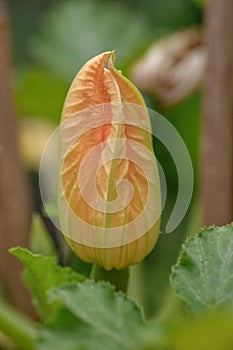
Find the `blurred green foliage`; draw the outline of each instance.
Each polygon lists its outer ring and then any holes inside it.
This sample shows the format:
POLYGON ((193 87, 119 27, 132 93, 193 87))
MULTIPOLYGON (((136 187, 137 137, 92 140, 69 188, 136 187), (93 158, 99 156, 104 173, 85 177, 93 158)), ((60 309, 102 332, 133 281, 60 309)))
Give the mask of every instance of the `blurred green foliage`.
POLYGON ((41 29, 37 37, 32 41, 31 48, 33 55, 37 61, 41 63, 46 67, 60 76, 70 80, 87 60, 104 51, 116 49, 118 60, 118 65, 122 68, 136 56, 152 39, 152 34, 147 25, 145 19, 141 16, 128 10, 122 5, 118 3, 101 3, 94 1, 67 1, 54 8, 54 10, 47 14, 42 23, 41 29))
POLYGON ((192 0, 201 7, 202 7, 202 8, 206 6, 208 2, 208 0, 192 0))
POLYGON ((58 123, 59 121, 66 93, 69 85, 64 80, 50 72, 38 67, 31 67, 27 69, 19 70, 15 77, 15 98, 18 112, 23 116, 27 117, 31 117, 35 116, 41 118, 54 121, 58 123))
POLYGON ((41 217, 38 213, 33 213, 31 227, 29 237, 29 246, 30 250, 34 253, 38 253, 42 254, 46 256, 57 256, 57 253, 51 237, 49 234, 41 217))
MULTIPOLYGON (((116 28, 117 23, 122 24, 118 31, 118 41, 122 40, 129 30, 134 19, 138 18, 138 28, 146 26, 150 32, 149 38, 146 38, 146 42, 161 32, 174 30, 184 27, 200 23, 202 19, 202 13, 192 0, 149 0, 145 1, 139 0, 88 0, 84 1, 80 0, 21 0, 20 2, 16 1, 9 1, 9 7, 12 19, 11 23, 12 27, 14 56, 17 66, 24 66, 33 61, 33 56, 31 50, 31 44, 32 38, 42 31, 49 37, 54 30, 51 26, 51 23, 47 22, 49 17, 55 19, 64 8, 66 20, 70 8, 73 7, 74 16, 75 22, 75 31, 73 35, 76 39, 74 50, 79 46, 79 40, 85 44, 82 49, 85 52, 86 41, 83 39, 92 40, 85 35, 89 32, 90 36, 99 39, 94 44, 94 48, 99 44, 103 44, 106 36, 106 32, 111 32, 111 27, 116 28), (102 34, 101 28, 105 24, 105 31, 103 40, 98 34, 102 34), (80 14, 84 15, 79 24, 80 14), (94 32, 89 31, 89 27, 94 28, 94 32), (110 18, 103 17, 109 14, 110 18), (124 33, 119 30, 125 29, 124 33), (99 23, 101 19, 104 23, 99 23), (125 19, 126 24, 122 23, 125 19), (43 28, 46 23, 48 25, 43 28), (95 28, 92 23, 96 25, 95 28)), ((138 41, 138 48, 145 47, 145 43, 138 41)), ((73 24, 66 23, 69 29, 73 24)), ((143 36, 139 33, 139 39, 143 36)), ((126 51, 130 51, 130 49, 126 47, 126 51)), ((88 57, 84 56, 84 62, 88 57)), ((198 3, 202 0, 196 0, 198 3)), ((113 43, 110 42, 111 48, 113 43)), ((76 61, 76 65, 80 64, 76 61)), ((130 56, 130 53, 125 54, 130 56)))
MULTIPOLYGON (((141 271, 141 283, 150 288, 143 288, 141 297, 147 315, 151 316, 161 308, 161 301, 166 294, 171 265, 175 263, 182 241, 186 238, 186 232, 196 233, 200 226, 200 205, 196 209, 197 197, 198 171, 200 116, 200 103, 201 99, 200 92, 197 91, 183 101, 171 108, 166 109, 154 104, 150 98, 147 102, 162 114, 168 118, 178 131, 182 137, 189 151, 193 165, 194 173, 194 190, 193 199, 190 207, 184 219, 178 227, 171 234, 160 234, 159 240, 155 248, 149 256, 143 261, 141 271), (195 219, 191 218, 195 215, 195 219)), ((166 178, 167 186, 167 198, 165 208, 162 215, 162 233, 175 203, 178 187, 177 174, 175 165, 169 153, 162 144, 155 140, 154 145, 157 157, 162 166, 166 178)))

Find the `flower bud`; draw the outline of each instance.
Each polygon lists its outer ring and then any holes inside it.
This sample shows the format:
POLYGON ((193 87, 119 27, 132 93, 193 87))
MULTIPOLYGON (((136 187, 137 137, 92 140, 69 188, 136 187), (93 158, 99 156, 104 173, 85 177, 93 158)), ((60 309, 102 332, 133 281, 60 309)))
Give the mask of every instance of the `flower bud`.
POLYGON ((77 74, 68 92, 63 109, 60 127, 60 161, 58 199, 59 214, 62 230, 69 245, 78 256, 85 261, 98 264, 107 270, 124 268, 140 261, 153 249, 158 237, 161 209, 160 186, 157 165, 153 151, 150 121, 144 101, 141 95, 134 85, 121 74, 114 66, 114 52, 105 52, 89 60, 77 74))

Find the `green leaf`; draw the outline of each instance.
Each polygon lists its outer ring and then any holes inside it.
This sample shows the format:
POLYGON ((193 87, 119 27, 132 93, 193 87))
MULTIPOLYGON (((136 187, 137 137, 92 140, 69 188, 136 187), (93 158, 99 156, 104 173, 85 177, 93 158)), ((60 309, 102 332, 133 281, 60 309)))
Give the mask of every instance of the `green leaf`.
POLYGON ((82 282, 85 278, 68 267, 61 267, 57 265, 55 257, 47 257, 32 253, 26 249, 17 247, 10 249, 10 253, 19 258, 20 261, 24 264, 25 268, 23 272, 23 278, 26 284, 34 297, 34 302, 40 316, 42 317, 46 317, 50 316, 57 307, 56 303, 52 302, 48 297, 48 293, 50 290, 67 283, 82 282))
POLYGON ((178 263, 172 270, 171 281, 178 294, 186 303, 189 309, 195 313, 208 309, 215 309, 228 303, 233 304, 233 224, 222 227, 217 227, 203 228, 199 235, 186 242, 182 250, 178 263))
POLYGON ((38 213, 34 213, 32 217, 32 221, 29 238, 29 246, 32 252, 34 253, 41 254, 47 256, 57 256, 57 254, 53 241, 48 232, 41 217, 38 213))
POLYGON ((136 350, 140 341, 138 337, 138 329, 144 325, 141 313, 137 306, 131 301, 126 298, 125 294, 119 292, 115 292, 113 288, 109 283, 103 282, 96 283, 90 280, 83 283, 57 289, 52 292, 52 298, 59 301, 64 306, 59 311, 54 319, 43 325, 40 330, 40 338, 38 348, 40 350, 60 349, 73 350, 83 349, 92 350, 136 350))

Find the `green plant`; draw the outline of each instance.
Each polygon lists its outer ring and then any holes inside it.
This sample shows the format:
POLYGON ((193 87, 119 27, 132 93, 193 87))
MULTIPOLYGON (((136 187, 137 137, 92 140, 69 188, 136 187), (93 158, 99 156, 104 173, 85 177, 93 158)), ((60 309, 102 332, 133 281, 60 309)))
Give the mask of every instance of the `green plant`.
POLYGON ((233 224, 223 227, 203 228, 199 234, 186 241, 182 248, 178 263, 172 268, 171 279, 171 284, 178 294, 170 293, 170 305, 166 311, 166 317, 156 317, 149 322, 145 320, 141 309, 122 292, 116 292, 111 284, 107 282, 96 282, 77 273, 68 268, 59 267, 54 258, 34 254, 23 248, 11 248, 11 253, 19 258, 25 266, 23 278, 30 290, 33 297, 33 302, 41 321, 35 324, 18 314, 11 307, 1 300, 0 317, 0 329, 17 345, 23 349, 84 349, 88 350, 101 349, 128 349, 140 350, 161 349, 194 350, 198 349, 213 350, 231 350, 233 342, 232 330, 233 312, 232 306, 233 298, 233 281, 232 276, 233 254, 232 248, 233 240, 233 224))
MULTIPOLYGON (((160 188, 156 165, 152 150, 149 121, 143 98, 137 90, 114 66, 114 53, 106 52, 89 61, 78 74, 73 83, 67 97, 62 115, 65 127, 61 128, 60 151, 65 147, 71 137, 71 148, 65 149, 65 153, 60 152, 62 160, 59 175, 61 181, 58 193, 58 209, 52 204, 49 209, 55 217, 57 209, 63 225, 67 240, 76 254, 91 263, 95 264, 90 276, 85 276, 69 267, 62 267, 58 264, 56 252, 39 218, 35 215, 32 230, 31 245, 34 252, 19 247, 11 248, 9 252, 19 259, 24 266, 22 277, 31 293, 33 302, 39 321, 33 322, 16 311, 1 298, 0 303, 0 329, 8 339, 21 349, 30 350, 107 350, 111 349, 134 350, 231 350, 233 343, 232 329, 233 313, 233 224, 222 227, 203 228, 198 234, 188 238, 182 248, 177 264, 171 269, 171 288, 159 313, 152 319, 146 320, 142 309, 127 294, 128 266, 140 261, 151 251, 157 240, 161 213, 157 212, 154 218, 151 206, 149 212, 154 220, 154 226, 148 226, 150 216, 143 210, 151 193, 145 191, 147 179, 151 186, 150 191, 155 194, 153 204, 160 208, 160 188), (79 161, 85 153, 87 148, 99 141, 98 136, 103 143, 100 151, 94 159, 101 159, 104 172, 98 177, 99 168, 86 168, 94 173, 85 172, 83 181, 89 190, 91 182, 96 175, 98 187, 108 210, 111 203, 117 198, 115 189, 118 184, 116 180, 132 178, 136 195, 123 211, 124 215, 118 216, 118 212, 99 210, 84 202, 80 194, 82 181, 75 175, 81 168, 79 161), (139 227, 144 231, 144 235, 139 237, 135 234, 132 241, 115 246, 108 236, 119 226, 122 240, 127 236, 127 224, 134 215, 137 219, 137 215, 144 211, 143 224, 139 227), (129 147, 128 140, 132 138, 135 151, 135 140, 145 147, 139 155, 143 158, 148 177, 134 165, 128 166, 134 159, 120 156, 125 144, 129 147), (73 220, 71 210, 76 211, 77 216, 81 213, 88 224, 95 225, 95 245, 88 245, 82 235, 88 232, 78 230, 73 220), (106 247, 100 244, 100 228, 109 233, 103 237, 108 238, 106 247), (134 124, 122 123, 121 117, 133 116, 134 124), (83 125, 86 134, 81 131, 82 143, 76 135, 83 125), (123 146, 117 142, 112 145, 112 140, 119 140, 121 135, 124 141, 123 146), (94 117, 101 120, 100 125, 93 124, 94 117), (109 114, 112 118, 117 116, 121 121, 109 119, 109 114), (91 128, 85 129, 86 123, 91 122, 91 128), (77 115, 79 124, 77 130, 75 122, 77 115), (105 137, 111 141, 108 149, 105 137), (47 256, 41 255, 38 251, 44 251, 47 256), (38 243, 38 232, 42 240, 38 243), (104 116, 108 122, 103 123, 104 116), (104 158, 105 153, 111 157, 104 158), (108 69, 104 68, 108 61, 108 69)), ((121 194, 118 187, 118 195, 127 193, 128 187, 121 194)), ((191 229, 186 235, 190 237, 193 233, 191 229)), ((89 192, 91 198, 93 190, 89 192)))

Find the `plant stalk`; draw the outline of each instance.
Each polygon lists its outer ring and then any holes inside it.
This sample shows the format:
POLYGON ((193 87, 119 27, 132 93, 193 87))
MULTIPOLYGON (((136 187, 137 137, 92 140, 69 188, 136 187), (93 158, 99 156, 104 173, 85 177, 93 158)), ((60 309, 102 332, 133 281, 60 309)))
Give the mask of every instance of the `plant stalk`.
POLYGON ((127 292, 128 281, 129 277, 129 268, 118 270, 114 269, 109 271, 105 270, 104 268, 97 265, 93 265, 91 276, 95 281, 107 281, 114 285, 117 291, 121 291, 125 293, 127 292))
POLYGON ((35 348, 36 330, 34 324, 34 322, 30 320, 17 311, 0 298, 0 331, 6 335, 9 339, 19 347, 25 350, 34 350, 35 348))
POLYGON ((224 225, 232 221, 232 216, 233 202, 232 198, 233 184, 233 105, 232 97, 233 91, 233 0, 210 0, 208 2, 206 19, 205 24, 205 38, 208 57, 208 61, 204 86, 203 115, 203 128, 201 158, 201 194, 203 209, 203 223, 208 226, 213 224, 220 226, 224 225))

